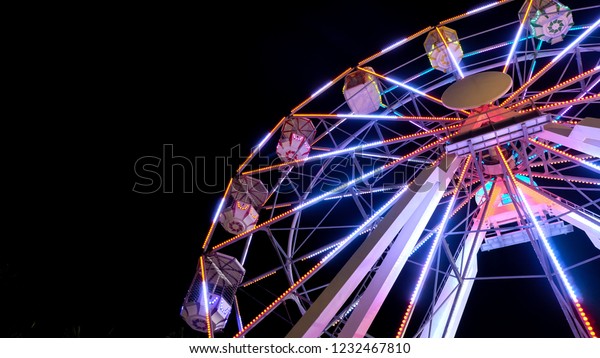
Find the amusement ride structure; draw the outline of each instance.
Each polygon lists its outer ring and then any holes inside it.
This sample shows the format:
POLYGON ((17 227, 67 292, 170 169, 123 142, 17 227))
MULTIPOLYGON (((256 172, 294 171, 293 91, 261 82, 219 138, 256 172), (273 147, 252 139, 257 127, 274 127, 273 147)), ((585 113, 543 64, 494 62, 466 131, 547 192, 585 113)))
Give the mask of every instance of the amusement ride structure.
MULTIPOLYGON (((181 315, 190 327, 208 337, 458 337, 464 313, 475 303, 472 291, 480 284, 517 280, 542 284, 567 330, 572 337, 597 337, 599 297, 586 297, 584 287, 598 279, 600 245, 600 4, 581 7, 578 1, 532 0, 491 2, 413 33, 339 74, 282 118, 253 149, 230 180, 201 245, 203 249, 195 274, 181 308, 181 315), (487 259, 497 263, 496 273, 480 272, 487 259), (382 320, 394 328, 382 329, 382 320)), ((506 306, 516 300, 506 296, 506 306)))

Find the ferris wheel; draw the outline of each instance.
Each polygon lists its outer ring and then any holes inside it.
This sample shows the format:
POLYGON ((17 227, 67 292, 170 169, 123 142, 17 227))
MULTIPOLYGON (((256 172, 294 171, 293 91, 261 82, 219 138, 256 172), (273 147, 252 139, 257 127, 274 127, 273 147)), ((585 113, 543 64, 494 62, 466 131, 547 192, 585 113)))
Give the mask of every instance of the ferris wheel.
MULTIPOLYGON (((596 337, 600 314, 598 296, 590 297, 586 286, 597 285, 600 239, 600 4, 582 7, 580 1, 530 0, 492 2, 419 30, 367 58, 338 75, 279 120, 249 154, 229 182, 202 243, 203 249, 196 273, 182 304, 181 317, 194 329, 210 337, 459 337, 471 306, 487 304, 476 300, 477 287, 516 282, 531 290, 540 290, 559 316, 560 323, 573 337, 596 337)), ((507 296, 504 305, 522 305, 518 298, 507 296)))

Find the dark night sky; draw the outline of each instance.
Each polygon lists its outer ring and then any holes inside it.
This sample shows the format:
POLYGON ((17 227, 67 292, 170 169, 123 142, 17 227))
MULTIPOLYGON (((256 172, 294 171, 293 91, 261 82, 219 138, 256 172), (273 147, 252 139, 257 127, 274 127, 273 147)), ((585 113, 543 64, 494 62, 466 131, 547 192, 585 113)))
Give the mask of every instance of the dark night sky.
MULTIPOLYGON (((1 250, 2 287, 0 336, 61 337, 73 335, 78 326, 82 337, 165 337, 171 335, 199 336, 179 318, 180 305, 194 273, 201 245, 214 209, 230 174, 222 158, 240 150, 243 156, 289 111, 332 77, 401 37, 487 2, 455 1, 433 6, 431 2, 410 4, 379 1, 306 2, 270 6, 262 3, 251 5, 213 4, 210 9, 161 5, 106 9, 92 23, 89 38, 69 29, 65 49, 85 38, 88 45, 62 61, 65 71, 73 76, 71 93, 52 109, 69 108, 64 113, 74 120, 44 125, 35 138, 29 138, 42 158, 36 165, 27 199, 15 206, 10 218, 36 217, 18 224, 20 229, 9 235, 8 250, 1 250), (196 173, 196 186, 192 193, 184 193, 176 174, 172 193, 139 194, 132 191, 135 181, 134 162, 144 156, 161 156, 165 147, 170 145, 175 155, 190 159, 205 158, 207 170, 196 173), (58 132, 50 138, 46 129, 58 132)), ((489 316, 494 325, 507 325, 501 310, 489 316)), ((16 173, 25 165, 12 166, 16 173)), ((234 154, 231 164, 240 163, 234 154)))

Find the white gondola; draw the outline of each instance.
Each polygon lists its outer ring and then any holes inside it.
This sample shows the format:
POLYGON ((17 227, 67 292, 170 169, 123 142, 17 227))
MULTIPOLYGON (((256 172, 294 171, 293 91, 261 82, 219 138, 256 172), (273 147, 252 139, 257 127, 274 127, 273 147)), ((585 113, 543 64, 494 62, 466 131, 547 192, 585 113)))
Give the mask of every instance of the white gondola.
POLYGON ((224 229, 230 233, 235 235, 253 228, 258 220, 258 213, 252 205, 248 203, 235 200, 232 205, 224 210, 219 216, 219 220, 224 229))
POLYGON ((312 122, 309 118, 295 117, 291 117, 286 119, 282 126, 281 131, 281 138, 289 138, 293 134, 301 135, 306 138, 310 144, 314 139, 315 132, 315 128, 312 122))
MULTIPOLYGON (((343 89, 343 94, 351 111, 355 114, 369 114, 379 110, 381 103, 381 97, 379 81, 375 76, 361 70, 360 70, 349 73, 345 78, 343 89)), ((373 68, 367 66, 364 68, 373 72, 374 72, 373 68)))
POLYGON ((268 196, 268 191, 266 187, 259 179, 249 176, 243 175, 232 180, 231 198, 236 201, 250 203, 256 210, 262 206, 268 196))
POLYGON ((276 151, 280 159, 285 162, 296 160, 301 160, 306 158, 309 154, 311 149, 309 144, 307 138, 303 136, 298 134, 293 133, 288 137, 282 137, 277 145, 276 151))
MULTIPOLYGON (((528 15, 529 19, 530 30, 533 35, 540 40, 551 44, 555 44, 563 40, 568 32, 574 24, 572 14, 570 8, 554 0, 534 0, 528 15)), ((521 20, 525 14, 528 3, 526 2, 521 9, 519 16, 521 20)))
POLYGON ((212 331, 218 332, 223 330, 234 305, 235 293, 243 278, 246 269, 233 257, 220 253, 214 253, 204 256, 205 268, 204 276, 206 281, 203 282, 200 264, 193 279, 181 309, 180 315, 193 330, 208 333, 207 316, 208 311, 212 331))
POLYGON ((463 51, 456 31, 445 26, 442 26, 429 32, 425 40, 424 45, 426 51, 432 67, 445 73, 451 72, 454 68, 450 55, 455 59, 457 64, 463 59, 463 51), (444 37, 443 39, 440 35, 440 32, 444 37))

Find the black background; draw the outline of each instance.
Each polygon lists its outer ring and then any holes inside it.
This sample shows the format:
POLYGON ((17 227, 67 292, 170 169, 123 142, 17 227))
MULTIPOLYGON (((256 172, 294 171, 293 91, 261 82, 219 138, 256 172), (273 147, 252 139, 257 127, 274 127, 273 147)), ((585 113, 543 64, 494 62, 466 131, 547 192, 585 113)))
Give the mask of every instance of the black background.
MULTIPOLYGON (((11 228, 2 237, 6 245, 2 252, 2 293, 0 337, 133 337, 202 336, 188 328, 178 315, 181 303, 194 273, 201 246, 213 212, 234 166, 278 121, 324 83, 380 49, 427 26, 475 7, 480 1, 424 2, 345 1, 265 3, 213 3, 209 6, 184 6, 161 3, 130 5, 100 5, 96 8, 76 9, 77 16, 61 15, 46 20, 49 26, 28 36, 30 42, 19 44, 33 53, 29 56, 18 56, 24 80, 16 88, 27 97, 16 120, 19 128, 6 134, 17 142, 7 150, 6 175, 15 182, 5 190, 13 198, 5 219, 11 228), (196 168, 193 192, 184 192, 181 179, 190 172, 175 171, 172 192, 165 192, 166 183, 151 195, 133 192, 136 181, 135 163, 143 157, 162 157, 165 148, 172 148, 173 155, 207 163, 196 168)), ((494 325, 510 325, 497 316, 494 325)))

